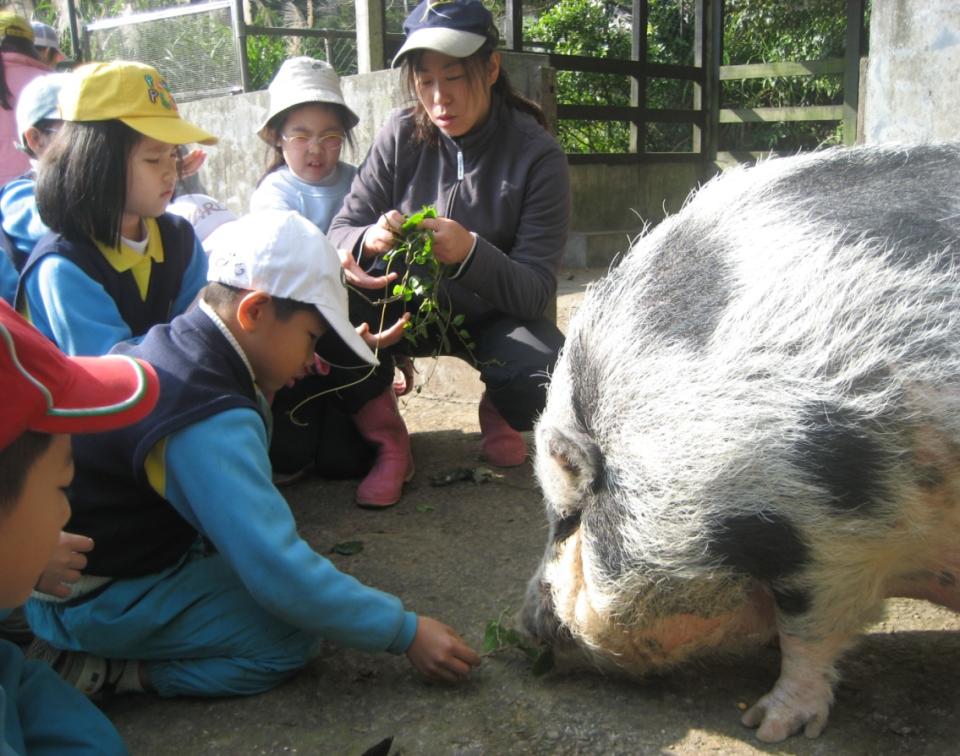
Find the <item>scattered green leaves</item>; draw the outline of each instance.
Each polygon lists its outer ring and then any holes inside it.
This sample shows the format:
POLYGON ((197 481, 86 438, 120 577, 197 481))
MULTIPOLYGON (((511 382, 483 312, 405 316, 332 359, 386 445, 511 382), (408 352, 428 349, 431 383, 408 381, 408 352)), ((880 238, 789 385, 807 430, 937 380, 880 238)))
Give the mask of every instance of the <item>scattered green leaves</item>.
POLYGON ((495 475, 489 468, 483 467, 460 467, 439 473, 430 477, 430 484, 433 486, 443 486, 462 481, 470 481, 477 485, 485 483, 494 479, 495 475))
POLYGON ((341 555, 348 556, 354 555, 362 551, 364 547, 363 541, 346 541, 335 544, 331 549, 331 552, 341 555))
POLYGON ((487 655, 498 653, 510 648, 515 648, 519 650, 530 660, 532 675, 539 677, 554 668, 554 656, 552 647, 537 645, 514 629, 504 625, 503 620, 505 610, 498 619, 489 621, 485 628, 482 650, 487 655))

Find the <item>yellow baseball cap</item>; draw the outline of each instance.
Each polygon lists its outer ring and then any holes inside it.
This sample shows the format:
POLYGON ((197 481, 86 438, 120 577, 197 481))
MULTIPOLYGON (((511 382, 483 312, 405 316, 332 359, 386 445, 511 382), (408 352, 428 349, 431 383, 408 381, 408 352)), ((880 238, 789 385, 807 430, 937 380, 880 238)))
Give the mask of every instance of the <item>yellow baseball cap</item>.
POLYGON ((6 11, 0 13, 0 38, 8 36, 19 37, 34 42, 34 32, 29 22, 25 19, 12 12, 6 11))
POLYGON ((210 145, 219 141, 216 137, 182 119, 165 79, 155 68, 138 62, 122 61, 88 63, 75 69, 64 84, 59 95, 60 116, 62 120, 80 122, 111 120, 118 120, 144 135, 171 144, 200 143, 210 145))

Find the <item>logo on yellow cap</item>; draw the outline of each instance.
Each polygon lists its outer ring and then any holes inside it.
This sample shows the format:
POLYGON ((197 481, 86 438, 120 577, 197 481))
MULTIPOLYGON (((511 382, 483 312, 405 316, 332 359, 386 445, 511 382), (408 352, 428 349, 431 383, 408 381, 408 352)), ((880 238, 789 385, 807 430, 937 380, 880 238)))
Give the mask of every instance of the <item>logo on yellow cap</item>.
POLYGON ((169 89, 165 79, 161 77, 156 78, 150 74, 145 74, 144 79, 148 88, 148 96, 151 103, 155 104, 159 103, 165 109, 178 112, 177 106, 169 89))

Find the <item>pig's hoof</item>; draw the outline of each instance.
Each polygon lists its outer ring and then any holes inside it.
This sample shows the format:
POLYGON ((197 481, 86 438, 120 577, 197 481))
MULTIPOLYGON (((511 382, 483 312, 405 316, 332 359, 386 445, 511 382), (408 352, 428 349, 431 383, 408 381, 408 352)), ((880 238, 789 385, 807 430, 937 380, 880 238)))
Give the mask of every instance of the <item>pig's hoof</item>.
POLYGON ((776 688, 763 697, 742 716, 741 723, 748 727, 758 727, 756 734, 759 740, 770 743, 779 742, 802 729, 806 737, 813 738, 818 737, 826 725, 829 713, 829 704, 821 701, 807 700, 784 700, 776 688))

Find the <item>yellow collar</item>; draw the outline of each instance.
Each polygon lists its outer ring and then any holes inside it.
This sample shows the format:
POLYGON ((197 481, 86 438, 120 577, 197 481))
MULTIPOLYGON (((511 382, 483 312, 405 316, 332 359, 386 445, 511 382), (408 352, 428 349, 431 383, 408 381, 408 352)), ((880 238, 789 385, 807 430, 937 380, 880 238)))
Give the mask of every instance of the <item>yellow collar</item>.
POLYGON ((143 253, 139 253, 125 244, 122 240, 119 246, 112 247, 97 241, 96 246, 111 266, 120 273, 130 271, 134 278, 142 301, 146 301, 149 288, 150 274, 153 263, 164 263, 164 252, 157 222, 155 218, 145 218, 144 222, 147 233, 147 244, 143 253))
POLYGON ((155 218, 145 218, 144 222, 147 232, 147 245, 144 252, 140 253, 132 249, 121 240, 120 246, 112 247, 96 241, 97 247, 112 267, 119 272, 125 272, 144 262, 148 258, 158 263, 162 263, 164 259, 163 248, 160 240, 159 229, 155 218))

